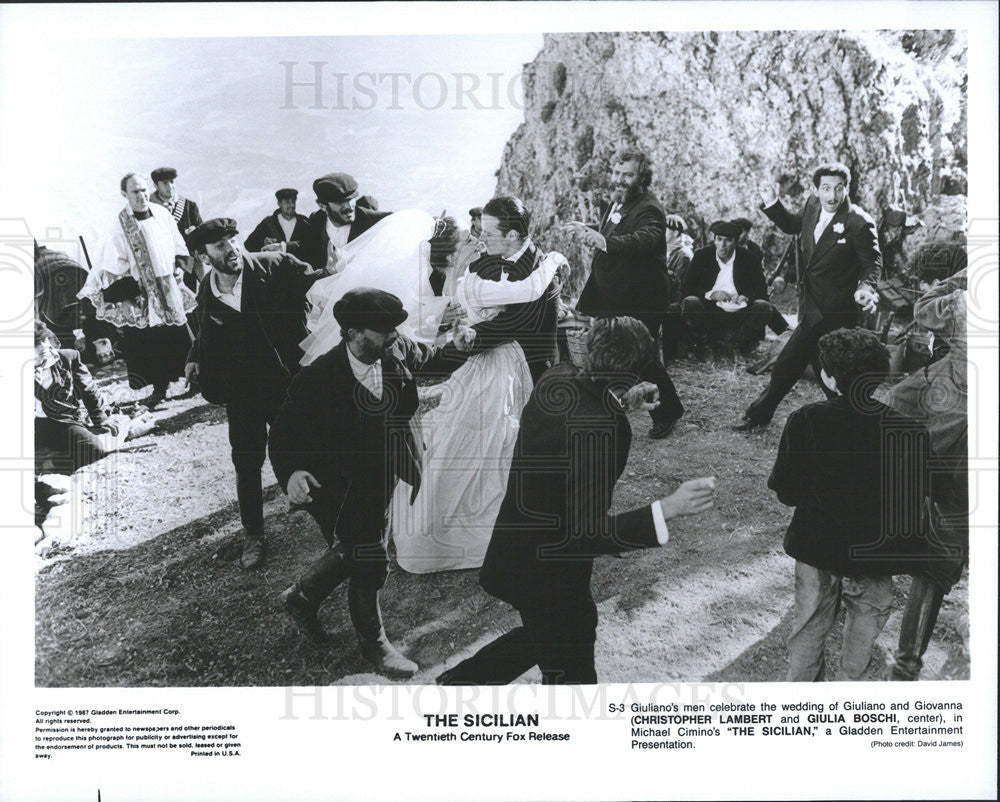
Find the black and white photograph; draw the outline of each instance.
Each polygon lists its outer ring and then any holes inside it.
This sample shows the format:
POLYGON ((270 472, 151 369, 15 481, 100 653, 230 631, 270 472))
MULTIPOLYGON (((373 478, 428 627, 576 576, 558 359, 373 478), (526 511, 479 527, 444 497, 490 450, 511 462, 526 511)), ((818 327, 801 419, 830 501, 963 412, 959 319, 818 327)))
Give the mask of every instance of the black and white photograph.
MULTIPOLYGON (((895 734, 934 739, 933 760, 982 773, 957 784, 945 773, 923 790, 913 776, 900 786, 833 784, 835 796, 990 796, 995 791, 997 303, 996 6, 962 3, 371 3, 66 7, 64 16, 31 5, 0 11, 0 245, 4 272, 2 371, 10 430, 5 441, 4 739, 25 750, 8 798, 20 800, 40 759, 102 760, 84 782, 22 798, 101 798, 116 771, 184 772, 185 763, 138 750, 137 731, 177 710, 202 739, 196 777, 250 772, 199 799, 273 799, 267 720, 289 719, 295 693, 371 693, 390 762, 400 730, 461 726, 447 720, 448 701, 475 700, 475 726, 538 727, 516 695, 599 693, 605 712, 663 713, 661 687, 723 703, 688 715, 623 717, 620 743, 597 729, 633 762, 638 749, 740 750, 734 736, 800 736, 795 754, 863 747, 878 766, 881 738, 908 767, 927 759, 895 734), (49 734, 92 724, 99 748, 123 753, 58 753, 49 734), (204 731, 225 728, 212 699, 247 717, 228 753, 204 731), (979 738, 961 733, 977 698, 986 717, 979 738)), ((549 786, 401 788, 370 763, 370 736, 338 729, 338 745, 359 738, 351 780, 317 769, 280 798, 555 798, 549 786)), ((563 785, 562 798, 798 798, 817 795, 786 783, 740 791, 733 777, 715 787, 563 785)), ((190 798, 192 785, 166 778, 150 799, 190 798)), ((529 759, 554 768, 570 758, 538 745, 529 759)), ((461 760, 445 743, 406 761, 461 760)), ((134 798, 137 776, 104 799, 134 798)))

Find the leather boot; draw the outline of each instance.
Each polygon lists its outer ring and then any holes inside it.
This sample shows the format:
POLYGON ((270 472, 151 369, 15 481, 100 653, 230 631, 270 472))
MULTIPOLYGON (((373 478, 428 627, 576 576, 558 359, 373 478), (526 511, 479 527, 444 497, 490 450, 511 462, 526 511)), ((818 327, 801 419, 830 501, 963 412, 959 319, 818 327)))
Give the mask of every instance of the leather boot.
POLYGON ((418 665, 401 654, 389 641, 383 628, 377 590, 361 589, 352 584, 348 591, 349 612, 359 638, 359 646, 362 657, 373 666, 377 672, 392 679, 408 679, 418 671, 418 665))
POLYGON ((349 574, 349 567, 344 560, 343 553, 338 545, 324 552, 293 585, 280 594, 279 600, 283 608, 292 619, 302 634, 315 644, 320 645, 328 642, 330 637, 321 624, 318 618, 318 611, 321 603, 349 574))

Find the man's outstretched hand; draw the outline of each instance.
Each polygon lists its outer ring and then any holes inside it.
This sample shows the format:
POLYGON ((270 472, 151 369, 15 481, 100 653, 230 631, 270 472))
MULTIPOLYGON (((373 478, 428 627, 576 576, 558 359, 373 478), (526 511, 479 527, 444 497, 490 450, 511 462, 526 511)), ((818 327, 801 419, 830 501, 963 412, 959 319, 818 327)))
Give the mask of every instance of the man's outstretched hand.
POLYGON ((659 501, 665 521, 676 517, 699 514, 708 510, 713 507, 716 482, 715 477, 703 477, 689 480, 680 485, 675 492, 659 501))

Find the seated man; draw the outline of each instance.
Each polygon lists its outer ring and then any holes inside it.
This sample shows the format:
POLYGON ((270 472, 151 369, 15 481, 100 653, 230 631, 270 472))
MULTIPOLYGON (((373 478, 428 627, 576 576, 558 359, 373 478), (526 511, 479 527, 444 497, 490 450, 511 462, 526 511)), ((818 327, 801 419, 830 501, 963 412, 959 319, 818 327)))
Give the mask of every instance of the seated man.
POLYGON ((715 243, 696 251, 681 287, 681 303, 682 319, 689 329, 696 354, 702 356, 712 337, 729 332, 734 332, 737 346, 744 355, 751 353, 764 335, 765 326, 770 325, 777 335, 789 327, 784 319, 767 299, 767 288, 759 258, 736 244, 743 230, 736 222, 716 221, 710 228, 715 243))
POLYGON ((892 575, 908 573, 927 562, 930 544, 920 520, 928 479, 929 436, 925 426, 873 399, 873 393, 889 369, 888 351, 873 332, 859 329, 839 329, 821 336, 818 343, 822 382, 838 395, 829 400, 808 404, 789 415, 768 485, 783 504, 796 508, 783 542, 786 553, 795 559, 795 600, 792 627, 788 642, 788 681, 823 681, 825 643, 843 600, 847 611, 837 680, 862 680, 871 658, 874 644, 889 615, 893 597, 892 575))
POLYGON ((76 349, 57 350, 52 344, 50 332, 41 322, 35 321, 35 365, 34 372, 36 473, 69 473, 98 460, 121 447, 128 436, 148 432, 153 426, 148 420, 141 418, 133 422, 127 415, 109 415, 109 407, 76 349))

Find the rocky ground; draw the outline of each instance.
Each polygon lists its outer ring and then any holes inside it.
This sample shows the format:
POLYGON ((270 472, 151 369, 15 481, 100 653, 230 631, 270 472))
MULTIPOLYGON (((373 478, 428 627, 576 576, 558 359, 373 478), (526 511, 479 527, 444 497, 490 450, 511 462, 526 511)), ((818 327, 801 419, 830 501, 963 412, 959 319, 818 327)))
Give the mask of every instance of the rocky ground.
MULTIPOLYGON (((196 398, 169 399, 157 414, 158 429, 72 478, 71 503, 55 508, 39 550, 36 590, 36 681, 39 686, 256 686, 384 683, 359 658, 343 595, 338 591, 322 610, 323 623, 336 637, 327 649, 304 644, 279 609, 276 596, 315 558, 324 544, 313 521, 303 513, 289 513, 287 501, 265 468, 265 513, 270 545, 265 567, 243 572, 236 561, 239 526, 224 410, 196 398)), ((736 415, 767 380, 747 373, 742 359, 728 358, 706 365, 681 360, 670 367, 688 411, 669 439, 648 440, 648 417, 633 413, 634 444, 614 505, 619 511, 648 502, 687 478, 711 474, 718 477, 717 503, 710 514, 674 522, 668 547, 596 562, 593 587, 600 614, 596 664, 601 681, 782 681, 786 669, 785 642, 791 618, 793 563, 780 546, 790 513, 765 489, 784 419, 792 408, 820 397, 815 384, 800 382, 770 427, 748 436, 729 431, 736 415)), ((413 683, 428 683, 445 668, 515 624, 514 612, 479 589, 476 570, 412 576, 394 566, 383 599, 389 637, 422 666, 413 683)), ((969 677, 967 578, 946 598, 922 676, 929 679, 959 679, 969 677)), ((896 641, 908 579, 897 578, 895 609, 877 645, 868 678, 877 679, 896 641)), ((122 364, 98 372, 106 388, 122 387, 122 364)), ((836 664, 840 624, 829 645, 828 663, 836 664)), ((521 681, 539 681, 535 672, 521 681)))

